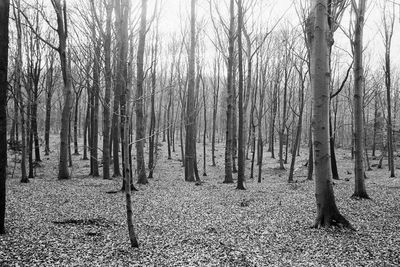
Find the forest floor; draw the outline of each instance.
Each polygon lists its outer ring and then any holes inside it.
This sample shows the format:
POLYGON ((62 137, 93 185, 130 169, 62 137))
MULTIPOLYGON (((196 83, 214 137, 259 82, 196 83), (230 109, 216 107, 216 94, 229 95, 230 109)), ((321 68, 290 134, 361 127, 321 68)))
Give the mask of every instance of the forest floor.
MULTIPOLYGON (((277 170, 278 162, 267 153, 264 158, 262 182, 258 183, 256 178, 247 180, 247 191, 235 190, 235 184, 224 184, 223 145, 217 145, 217 167, 207 166, 207 176, 201 178, 205 182, 197 186, 184 180, 178 145, 172 160, 166 160, 166 143, 162 143, 161 151, 154 178, 146 185, 136 185, 139 190, 133 194, 134 222, 140 245, 136 250, 130 247, 126 224, 125 197, 123 193, 109 194, 105 192, 120 189, 122 181, 120 177, 112 180, 89 177, 89 162, 81 160, 81 156, 73 156, 72 179, 61 181, 57 180, 58 153, 56 148, 57 142, 54 138, 54 149, 50 156, 43 156, 41 166, 36 169, 36 177, 26 184, 19 183, 18 163, 13 176, 15 159, 12 154, 9 158, 9 178, 7 182, 7 200, 6 235, 0 236, 0 266, 324 266, 400 266, 400 178, 390 178, 387 169, 375 169, 367 172, 366 188, 372 200, 354 200, 350 198, 354 189, 353 163, 348 152, 339 149, 337 153, 340 180, 335 181, 334 189, 339 209, 358 231, 335 228, 329 229, 315 229, 311 228, 316 215, 314 181, 306 181, 305 152, 298 162, 294 183, 287 184, 288 170, 277 170)), ((199 153, 199 169, 202 164, 202 155, 199 153)), ((396 164, 400 167, 400 157, 396 164)), ((198 152, 202 150, 198 143, 198 152)))

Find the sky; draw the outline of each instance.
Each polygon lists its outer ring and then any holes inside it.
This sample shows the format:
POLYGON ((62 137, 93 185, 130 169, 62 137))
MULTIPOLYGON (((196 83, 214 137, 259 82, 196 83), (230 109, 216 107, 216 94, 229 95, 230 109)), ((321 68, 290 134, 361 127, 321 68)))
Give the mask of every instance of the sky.
MULTIPOLYGON (((365 61, 369 63, 374 68, 381 68, 384 54, 384 48, 381 34, 382 28, 382 3, 386 2, 392 7, 391 0, 370 0, 366 2, 368 7, 364 32, 365 61)), ((294 0, 257 0, 258 3, 251 13, 251 19, 270 27, 275 24, 277 20, 281 19, 279 25, 287 24, 295 26, 299 25, 299 20, 296 11, 295 6, 300 1, 294 0)), ((159 29, 161 33, 181 32, 182 22, 187 23, 190 6, 190 0, 162 0, 162 10, 159 29)), ((338 29, 335 35, 335 45, 338 51, 345 57, 351 58, 346 54, 351 51, 348 39, 343 32, 348 31, 350 18, 348 11, 342 21, 342 29, 338 29)), ((400 23, 400 5, 396 5, 395 12, 396 17, 392 45, 392 59, 393 65, 397 67, 400 60, 400 35, 399 31, 400 23)), ((213 31, 210 19, 210 13, 209 0, 197 0, 197 19, 206 21, 205 30, 211 35, 213 31)), ((228 18, 228 0, 212 0, 218 3, 221 14, 228 18)), ((155 0, 150 0, 149 6, 154 5, 155 0)), ((242 0, 246 3, 250 0, 242 0)), ((213 9, 214 15, 216 15, 215 9, 213 9)))

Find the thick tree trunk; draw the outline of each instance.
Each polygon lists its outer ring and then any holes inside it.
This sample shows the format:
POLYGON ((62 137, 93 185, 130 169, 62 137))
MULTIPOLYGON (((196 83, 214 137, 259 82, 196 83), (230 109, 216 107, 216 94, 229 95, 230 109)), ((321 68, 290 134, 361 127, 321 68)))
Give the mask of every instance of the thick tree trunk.
POLYGON ((65 0, 61 6, 60 0, 53 0, 53 4, 57 18, 57 22, 58 26, 57 30, 59 39, 59 44, 58 51, 60 58, 63 79, 64 87, 63 92, 64 100, 64 104, 62 110, 61 119, 60 142, 60 154, 58 175, 58 179, 69 179, 70 177, 68 166, 68 149, 69 127, 70 111, 72 102, 71 87, 71 70, 67 60, 67 27, 66 4, 65 0))
POLYGON ((113 5, 113 0, 109 0, 104 2, 106 7, 106 29, 104 37, 104 48, 103 46, 105 62, 104 66, 105 70, 105 89, 104 94, 103 117, 103 179, 110 179, 110 165, 111 157, 110 148, 111 144, 110 139, 110 116, 111 94, 112 79, 111 62, 111 25, 113 5))
POLYGON ((311 83, 313 91, 313 119, 312 123, 313 129, 313 138, 315 162, 316 186, 316 193, 317 215, 314 227, 337 225, 352 228, 349 222, 340 214, 335 202, 331 174, 331 169, 329 153, 329 76, 326 76, 329 72, 328 47, 328 42, 333 42, 329 39, 327 20, 327 7, 328 5, 327 0, 315 0, 313 8, 313 18, 311 46, 311 83))
POLYGON ((233 172, 233 140, 232 142, 233 134, 233 103, 234 99, 233 90, 233 68, 234 46, 234 37, 235 33, 234 26, 235 22, 234 21, 235 17, 234 8, 234 0, 230 0, 230 16, 229 41, 228 51, 227 74, 227 108, 226 127, 226 131, 225 162, 225 176, 224 183, 233 183, 232 170, 233 172))
POLYGON ((355 19, 354 36, 354 40, 352 43, 353 47, 352 51, 353 51, 354 64, 353 68, 354 74, 354 120, 355 130, 354 134, 355 150, 355 162, 354 166, 355 176, 355 188, 352 197, 357 198, 363 198, 370 199, 366 191, 364 179, 364 174, 363 153, 365 152, 364 145, 364 120, 363 115, 364 95, 363 84, 364 76, 362 55, 363 57, 363 31, 365 8, 365 0, 359 0, 358 6, 357 8, 353 2, 353 7, 356 14, 355 19))
POLYGON ((197 168, 196 159, 196 116, 195 103, 196 99, 195 94, 195 60, 196 38, 195 22, 196 22, 195 4, 195 0, 191 0, 191 13, 190 24, 191 28, 190 33, 190 45, 188 63, 188 80, 186 110, 186 120, 185 118, 186 126, 185 155, 185 181, 195 181, 195 169, 197 168))
POLYGON ((9 15, 9 0, 0 1, 0 72, 0 235, 5 234, 5 226, 6 204, 6 184, 7 170, 6 172, 7 164, 7 92, 8 84, 7 80, 8 66, 8 47, 9 39, 8 35, 9 15))
POLYGON ((144 55, 146 32, 146 28, 147 0, 142 0, 141 3, 141 19, 139 35, 139 41, 137 55, 137 79, 136 102, 136 156, 137 166, 138 184, 147 184, 148 182, 146 172, 144 154, 145 130, 144 104, 144 90, 143 86, 144 80, 144 55))
POLYGON ((243 23, 242 4, 242 0, 238 0, 237 4, 238 8, 238 29, 237 33, 238 45, 238 72, 239 70, 238 91, 239 96, 238 107, 239 112, 238 114, 239 118, 238 133, 238 174, 237 185, 236 189, 244 190, 246 189, 244 185, 245 181, 245 146, 246 140, 244 126, 245 122, 244 115, 245 117, 244 102, 244 81, 243 68, 242 31, 243 23))

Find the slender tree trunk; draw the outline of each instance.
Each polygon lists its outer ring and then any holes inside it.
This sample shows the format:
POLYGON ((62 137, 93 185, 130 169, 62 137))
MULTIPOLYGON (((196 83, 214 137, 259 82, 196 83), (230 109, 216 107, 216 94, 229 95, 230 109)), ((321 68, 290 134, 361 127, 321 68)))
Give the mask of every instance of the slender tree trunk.
POLYGON ((146 174, 145 162, 144 157, 145 127, 144 106, 144 92, 143 88, 144 78, 144 55, 146 32, 146 26, 147 0, 142 0, 141 3, 141 19, 139 35, 139 40, 137 56, 137 80, 136 103, 136 151, 138 183, 141 184, 147 184, 148 182, 146 174))
POLYGON ((48 71, 46 79, 46 104, 45 125, 45 155, 49 155, 50 150, 50 146, 49 142, 50 134, 51 112, 51 108, 52 106, 51 104, 52 96, 54 91, 52 87, 53 87, 53 67, 54 61, 53 56, 50 56, 50 62, 48 67, 48 71))
POLYGON ((206 167, 206 144, 207 126, 207 112, 206 97, 205 86, 203 78, 201 78, 202 82, 203 100, 203 117, 204 121, 203 136, 203 176, 207 176, 206 167))
MULTIPOLYGON (((388 158, 390 173, 390 177, 395 177, 394 161, 393 156, 393 133, 392 128, 391 93, 391 65, 390 56, 391 46, 391 42, 393 31, 393 18, 391 24, 391 25, 385 25, 385 68, 384 66, 385 74, 386 95, 387 101, 387 128, 388 154, 388 158)), ((384 23, 386 24, 386 19, 384 23)))
POLYGON ((80 92, 79 94, 75 94, 75 102, 74 119, 74 155, 81 155, 79 154, 78 143, 78 118, 79 108, 79 104, 80 92))
POLYGON ((299 101, 300 99, 299 114, 297 126, 295 139, 292 150, 292 156, 290 168, 288 181, 289 183, 293 182, 293 177, 295 164, 297 148, 300 146, 300 138, 302 130, 302 120, 304 108, 304 87, 305 87, 304 83, 305 81, 303 77, 303 73, 302 66, 300 66, 298 70, 300 86, 301 86, 299 94, 300 94, 299 101))
POLYGON ((216 128, 218 109, 218 97, 219 93, 220 77, 220 66, 218 62, 214 62, 214 73, 213 102, 213 111, 212 124, 213 122, 212 129, 212 142, 211 146, 212 160, 212 166, 216 166, 215 157, 215 152, 216 132, 216 128))
POLYGON ((333 128, 331 119, 331 115, 329 115, 329 129, 330 137, 329 142, 330 140, 330 155, 332 170, 332 178, 336 180, 339 180, 339 176, 337 166, 336 156, 335 149, 335 136, 333 133, 333 128))
POLYGON ((157 60, 158 54, 157 55, 158 49, 158 32, 155 40, 155 44, 153 44, 152 53, 152 62, 153 62, 151 74, 151 97, 150 102, 151 100, 150 111, 150 116, 149 139, 149 160, 148 164, 149 172, 148 178, 153 178, 153 172, 155 164, 154 161, 155 151, 157 147, 155 143, 156 135, 155 137, 156 118, 155 105, 156 83, 157 60))
MULTIPOLYGON (((90 142, 91 136, 90 131, 91 133, 90 127, 91 123, 90 112, 91 100, 90 102, 91 96, 91 91, 89 78, 86 79, 87 97, 87 103, 85 120, 84 125, 84 129, 83 152, 83 160, 89 160, 88 156, 87 158, 87 154, 88 148, 90 151, 90 142)), ((88 67, 87 71, 88 71, 90 64, 88 64, 87 69, 88 67)))

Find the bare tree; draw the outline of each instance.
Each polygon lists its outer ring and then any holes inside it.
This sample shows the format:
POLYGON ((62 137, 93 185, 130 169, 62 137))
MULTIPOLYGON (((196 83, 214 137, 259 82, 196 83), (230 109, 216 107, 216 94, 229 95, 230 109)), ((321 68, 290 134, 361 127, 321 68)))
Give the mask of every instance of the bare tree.
POLYGON ((391 11, 387 11, 386 1, 384 4, 382 17, 383 23, 383 40, 385 48, 385 63, 384 67, 385 77, 386 95, 387 107, 387 131, 388 153, 388 159, 389 163, 390 177, 395 177, 394 161, 393 154, 393 136, 392 123, 391 90, 391 60, 390 56, 391 48, 391 43, 393 34, 394 22, 395 18, 394 11, 394 7, 391 11))
POLYGON ((336 205, 333 189, 331 167, 329 156, 329 77, 325 74, 329 72, 329 62, 328 43, 332 41, 328 32, 328 18, 327 14, 328 0, 316 0, 313 4, 313 10, 311 16, 312 25, 310 34, 309 34, 311 46, 311 81, 313 92, 313 134, 315 165, 317 216, 314 227, 337 225, 352 228, 351 224, 341 215, 336 205))
POLYGON ((185 152, 185 181, 195 181, 195 169, 197 168, 196 157, 196 116, 197 114, 195 106, 196 104, 195 99, 195 61, 196 39, 196 31, 195 27, 196 21, 196 15, 195 10, 196 2, 195 0, 191 0, 190 35, 190 45, 188 63, 188 78, 186 116, 185 123, 186 121, 186 129, 185 152))
POLYGON ((354 123, 355 129, 354 133, 355 151, 355 163, 354 167, 355 173, 355 189, 352 197, 357 198, 363 198, 370 199, 366 191, 364 180, 364 166, 363 161, 364 145, 364 121, 363 117, 364 103, 364 80, 363 57, 363 37, 364 17, 366 6, 366 0, 359 0, 357 5, 356 0, 352 0, 352 9, 355 14, 354 33, 354 37, 351 42, 352 44, 354 67, 353 66, 354 78, 354 123))
POLYGON ((245 190, 244 181, 245 183, 245 142, 244 119, 245 114, 244 105, 244 92, 243 61, 243 50, 242 39, 243 17, 242 0, 238 0, 237 4, 238 8, 238 27, 237 31, 238 51, 238 65, 239 77, 238 84, 239 82, 238 92, 239 96, 238 105, 239 112, 238 139, 238 170, 237 189, 245 190))
POLYGON ((147 29, 146 22, 147 4, 147 0, 141 0, 141 15, 139 37, 139 41, 137 55, 137 80, 136 99, 135 103, 136 113, 136 147, 137 153, 136 157, 137 161, 137 165, 138 183, 143 184, 147 184, 148 182, 146 172, 144 154, 145 129, 144 104, 144 93, 143 88, 144 78, 144 56, 145 42, 147 29))
POLYGON ((5 234, 5 222, 6 200, 6 184, 7 170, 6 172, 7 164, 7 98, 8 84, 7 80, 8 68, 8 47, 9 39, 8 35, 9 13, 9 0, 5 0, 0 2, 0 70, 0 145, 0 214, 0 234, 5 234))

